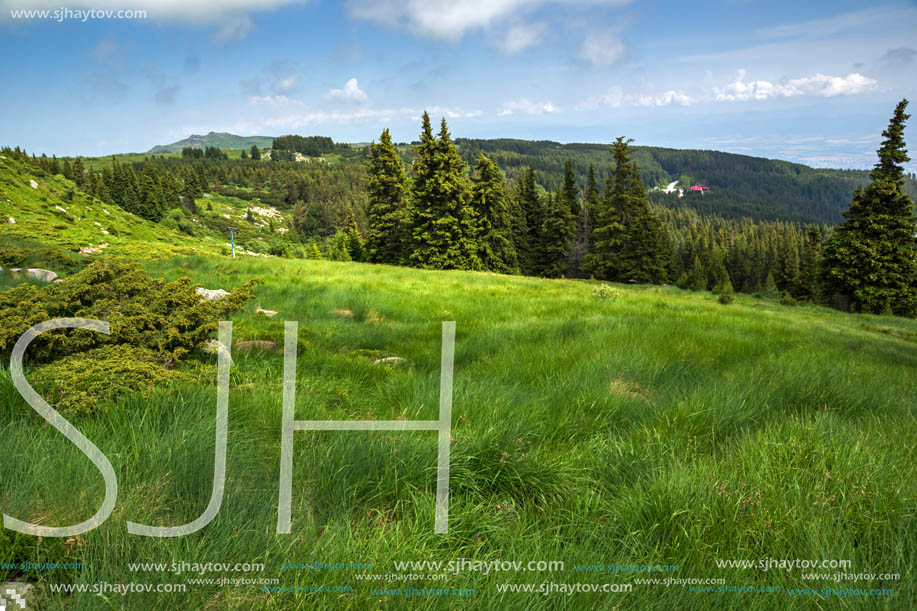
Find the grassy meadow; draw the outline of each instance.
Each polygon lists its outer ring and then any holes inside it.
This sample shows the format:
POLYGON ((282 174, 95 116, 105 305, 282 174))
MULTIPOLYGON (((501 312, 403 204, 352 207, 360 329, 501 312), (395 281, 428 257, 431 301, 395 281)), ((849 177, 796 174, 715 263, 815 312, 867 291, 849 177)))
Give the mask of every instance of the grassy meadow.
MULTIPOLYGON (((114 609, 905 609, 917 606, 913 577, 917 552, 917 320, 844 314, 819 307, 788 307, 743 295, 726 307, 713 297, 666 287, 619 286, 603 291, 597 283, 327 262, 169 253, 141 263, 151 275, 230 290, 255 277, 263 280, 245 311, 234 317, 233 342, 268 339, 278 350, 232 351, 226 486, 221 512, 204 530, 181 538, 157 539, 127 534, 126 521, 165 526, 194 521, 209 501, 213 475, 216 384, 166 386, 146 395, 126 396, 94 413, 69 419, 108 456, 119 478, 118 502, 109 521, 90 533, 61 542, 28 538, 35 558, 84 562, 84 569, 34 575, 37 608, 77 610, 114 609), (434 419, 438 418, 441 320, 456 320, 449 534, 433 534, 437 447, 435 432, 295 432, 292 532, 276 535, 281 426, 283 320, 299 320, 296 414, 298 420, 434 419), (395 574, 394 561, 457 560, 564 561, 564 571, 461 572, 447 579, 389 583, 357 579, 357 574, 395 574), (194 578, 276 578, 278 586, 326 587, 329 591, 270 592, 257 585, 188 585, 187 593, 67 594, 51 592, 48 583, 183 583, 194 578), (899 574, 901 580, 803 581, 802 570, 717 568, 716 560, 850 559, 846 573, 899 574), (500 592, 498 584, 632 583, 631 592, 552 594, 500 592), (132 563, 264 563, 264 572, 181 573, 129 570, 132 563), (724 579, 728 587, 780 587, 780 592, 692 592, 687 585, 639 584, 635 578, 724 579), (789 588, 893 588, 892 596, 792 596, 789 588), (677 573, 577 572, 576 565, 679 565, 677 573), (474 589, 469 596, 402 596, 378 588, 474 589), (372 570, 282 569, 283 563, 372 563, 372 570), (407 359, 396 366, 374 363, 388 355, 407 359), (280 312, 274 319, 257 312, 258 307, 280 312)), ((55 526, 80 522, 96 511, 103 498, 102 478, 90 462, 19 397, 6 367, 0 373, 1 512, 19 519, 55 526)), ((215 357, 196 353, 193 357, 214 364, 215 357)))

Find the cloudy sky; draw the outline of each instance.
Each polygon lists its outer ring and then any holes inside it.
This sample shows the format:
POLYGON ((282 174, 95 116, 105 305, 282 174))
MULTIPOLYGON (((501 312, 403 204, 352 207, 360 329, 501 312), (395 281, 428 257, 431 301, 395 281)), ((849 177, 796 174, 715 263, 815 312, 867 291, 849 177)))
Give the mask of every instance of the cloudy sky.
MULTIPOLYGON (((620 134, 634 138, 638 144, 723 150, 839 167, 871 166, 880 134, 899 98, 917 99, 917 1, 875 4, 843 0, 822 1, 708 0, 695 2, 646 0, 51 0, 0 0, 0 78, 6 110, 0 118, 0 144, 22 145, 35 152, 94 155, 143 150, 197 133, 228 131, 243 135, 322 134, 344 141, 369 141, 387 126, 399 142, 415 139, 422 110, 446 117, 455 136, 548 139, 566 142, 608 142, 620 134), (76 11, 146 10, 145 19, 83 18, 76 11), (14 16, 19 10, 52 10, 50 18, 14 16), (52 12, 70 9, 64 20, 52 12)), ((911 126, 909 140, 917 142, 917 127, 911 126)))

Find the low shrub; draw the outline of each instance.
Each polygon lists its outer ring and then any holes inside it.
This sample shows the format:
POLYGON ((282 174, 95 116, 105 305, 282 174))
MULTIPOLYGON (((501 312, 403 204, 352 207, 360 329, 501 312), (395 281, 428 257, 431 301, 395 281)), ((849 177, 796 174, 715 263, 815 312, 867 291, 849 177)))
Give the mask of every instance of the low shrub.
POLYGON ((220 320, 226 320, 252 298, 250 290, 255 281, 251 281, 217 301, 205 301, 196 292, 196 288, 186 277, 171 283, 149 277, 135 265, 103 260, 92 264, 84 270, 57 283, 40 287, 25 283, 0 293, 0 356, 8 361, 14 343, 30 327, 51 319, 77 317, 108 321, 110 335, 85 330, 62 329, 44 333, 33 341, 28 350, 27 364, 38 367, 30 375, 38 392, 65 411, 91 411, 107 400, 126 392, 150 389, 168 382, 187 379, 178 360, 212 338, 220 320))
POLYGON ((112 400, 125 393, 146 392, 173 382, 189 381, 195 378, 177 369, 164 367, 155 352, 148 349, 119 344, 100 347, 68 356, 37 368, 29 377, 30 384, 52 405, 62 413, 85 413, 94 411, 104 402, 112 400))
POLYGON ((39 288, 31 285, 21 285, 0 294, 0 355, 8 358, 15 341, 30 327, 54 318, 71 317, 91 318, 110 322, 110 335, 78 330, 59 330, 46 333, 35 339, 29 349, 29 362, 46 363, 69 355, 107 345, 124 344, 153 351, 164 365, 169 366, 212 336, 221 320, 242 309, 251 298, 250 289, 257 281, 251 281, 217 301, 204 301, 196 292, 196 288, 187 277, 170 283, 149 277, 135 265, 102 260, 57 283, 39 288))
POLYGON ((623 292, 619 289, 603 283, 595 287, 592 292, 592 297, 602 300, 614 301, 619 299, 623 296, 623 292))

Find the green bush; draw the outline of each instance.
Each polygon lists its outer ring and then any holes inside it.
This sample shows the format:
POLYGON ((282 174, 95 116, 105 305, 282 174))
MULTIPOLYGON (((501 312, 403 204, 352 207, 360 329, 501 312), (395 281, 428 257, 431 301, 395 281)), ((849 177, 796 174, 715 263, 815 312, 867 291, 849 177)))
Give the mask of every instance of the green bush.
POLYGON ((10 246, 0 247, 0 266, 5 267, 19 267, 25 259, 27 253, 22 249, 10 246))
POLYGON ((193 376, 180 371, 162 366, 157 354, 152 350, 120 344, 100 347, 65 357, 40 367, 30 375, 30 383, 47 401, 62 413, 93 412, 103 403, 114 399, 123 394, 135 392, 147 392, 172 382, 193 380, 193 376))
POLYGON ((593 297, 598 299, 612 301, 618 300, 623 294, 621 290, 603 283, 593 289, 592 294, 593 297))
POLYGON ((196 293, 196 288, 186 277, 171 283, 149 277, 135 265, 102 260, 59 282, 41 287, 22 285, 0 293, 0 356, 7 360, 16 340, 30 327, 54 318, 71 317, 93 318, 110 323, 110 335, 82 330, 57 330, 43 334, 33 341, 29 349, 29 363, 44 363, 103 346, 122 344, 153 351, 162 366, 171 367, 181 357, 212 337, 221 319, 226 320, 235 312, 241 310, 251 298, 250 289, 257 281, 251 281, 217 301, 204 301, 196 293))

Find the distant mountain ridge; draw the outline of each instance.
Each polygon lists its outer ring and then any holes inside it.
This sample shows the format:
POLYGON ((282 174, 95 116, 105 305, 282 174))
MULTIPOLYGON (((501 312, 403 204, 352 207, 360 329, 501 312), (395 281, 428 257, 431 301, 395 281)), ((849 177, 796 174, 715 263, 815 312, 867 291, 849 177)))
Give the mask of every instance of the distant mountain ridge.
MULTIPOLYGON (((710 150, 676 149, 634 145, 632 151, 652 200, 668 207, 687 206, 702 214, 713 214, 728 218, 747 217, 758 220, 778 220, 835 225, 841 222, 855 188, 870 183, 869 171, 819 168, 781 160, 710 150), (674 182, 685 192, 680 198, 678 192, 666 193, 660 190, 674 182), (709 190, 690 192, 691 185, 705 185, 709 190)), ((466 162, 473 165, 479 154, 485 154, 497 163, 511 181, 517 179, 524 167, 536 169, 538 183, 547 190, 554 191, 562 184, 565 160, 573 160, 578 186, 585 188, 588 166, 594 166, 599 188, 603 189, 612 161, 608 143, 567 143, 511 139, 479 139, 457 138, 456 143, 466 162)), ((262 136, 240 136, 223 132, 211 132, 206 135, 195 135, 171 144, 154 147, 146 154, 179 153, 185 147, 204 148, 211 146, 222 149, 248 149, 254 144, 263 149, 272 147, 274 138, 262 136)), ((402 142, 399 151, 408 168, 416 155, 412 147, 402 142)), ((913 174, 909 174, 904 188, 912 197, 917 196, 917 183, 913 174)))
POLYGON ((205 135, 199 135, 193 134, 187 138, 170 144, 153 146, 147 153, 151 154, 180 153, 184 147, 200 148, 214 147, 220 149, 233 149, 250 148, 253 144, 261 148, 271 148, 274 137, 264 136, 240 136, 225 132, 211 132, 205 135))

